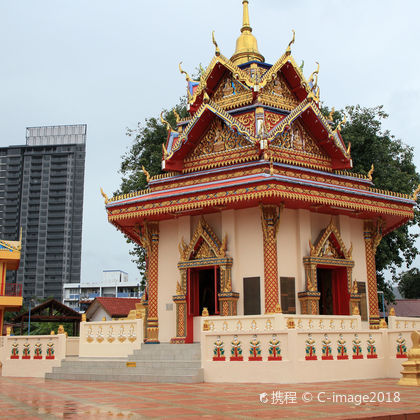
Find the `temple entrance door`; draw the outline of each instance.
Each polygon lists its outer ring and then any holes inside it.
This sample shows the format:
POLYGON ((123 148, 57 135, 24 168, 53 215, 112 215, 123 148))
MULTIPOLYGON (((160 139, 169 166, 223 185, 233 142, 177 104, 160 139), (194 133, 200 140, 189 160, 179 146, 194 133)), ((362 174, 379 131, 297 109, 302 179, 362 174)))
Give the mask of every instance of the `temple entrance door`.
POLYGON ((192 343, 194 340, 194 317, 201 316, 202 312, 205 307, 207 308, 210 316, 219 314, 218 294, 220 291, 220 280, 219 282, 220 271, 219 267, 215 266, 213 267, 208 267, 188 269, 187 284, 187 330, 186 343, 192 343))
POLYGON ((347 273, 346 268, 336 267, 332 268, 318 268, 317 273, 318 291, 321 293, 319 305, 320 315, 350 315, 350 310, 349 306, 350 298, 347 283, 347 273))

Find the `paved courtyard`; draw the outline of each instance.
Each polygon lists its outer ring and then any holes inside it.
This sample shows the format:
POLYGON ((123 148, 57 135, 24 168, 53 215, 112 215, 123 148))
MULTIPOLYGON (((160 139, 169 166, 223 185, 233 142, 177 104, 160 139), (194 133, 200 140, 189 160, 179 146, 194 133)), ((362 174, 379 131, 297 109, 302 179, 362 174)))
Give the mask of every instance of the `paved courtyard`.
POLYGON ((389 379, 319 383, 290 385, 247 383, 249 384, 192 384, 120 383, 77 381, 56 381, 31 378, 12 378, 0 377, 0 418, 37 419, 105 419, 112 418, 123 419, 160 418, 183 419, 225 419, 288 418, 299 419, 312 418, 345 419, 353 418, 402 419, 420 420, 420 387, 403 387, 396 385, 396 380, 389 379))

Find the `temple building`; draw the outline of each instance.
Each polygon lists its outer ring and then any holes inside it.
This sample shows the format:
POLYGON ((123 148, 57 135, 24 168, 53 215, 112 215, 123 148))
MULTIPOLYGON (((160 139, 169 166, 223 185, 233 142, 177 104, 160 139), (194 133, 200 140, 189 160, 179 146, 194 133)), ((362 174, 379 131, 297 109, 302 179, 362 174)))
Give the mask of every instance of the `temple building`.
POLYGON ((164 174, 148 178, 148 189, 110 198, 104 195, 108 219, 119 231, 147 250, 147 327, 144 333, 146 343, 189 343, 200 340, 200 319, 202 314, 225 316, 279 313, 318 315, 350 315, 360 312, 364 328, 377 329, 379 324, 375 254, 382 237, 412 219, 417 192, 411 196, 375 189, 373 181, 373 167, 367 176, 352 172, 351 145, 345 143, 341 135, 342 122, 335 128, 331 115, 327 118, 320 110, 318 68, 306 79, 291 53, 294 37, 281 57, 273 65, 266 63, 251 29, 248 11, 248 0, 243 0, 243 21, 235 52, 230 59, 222 55, 213 36, 216 54, 199 80, 194 80, 183 70, 187 84, 189 118, 177 120, 176 128, 167 124, 168 136, 163 146, 162 165, 164 174))

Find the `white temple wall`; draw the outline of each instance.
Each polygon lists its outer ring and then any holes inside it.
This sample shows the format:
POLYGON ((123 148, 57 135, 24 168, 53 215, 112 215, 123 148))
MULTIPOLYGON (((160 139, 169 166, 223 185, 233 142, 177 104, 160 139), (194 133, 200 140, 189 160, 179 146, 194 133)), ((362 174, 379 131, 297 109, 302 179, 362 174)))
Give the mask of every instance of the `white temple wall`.
MULTIPOLYGON (((238 316, 244 314, 243 288, 243 278, 248 277, 260 277, 261 314, 265 314, 264 299, 264 267, 263 240, 260 207, 245 209, 224 211, 204 215, 205 219, 217 235, 221 241, 228 234, 227 255, 233 258, 232 275, 232 290, 239 293, 237 309, 238 316)), ((328 226, 332 216, 303 210, 283 209, 277 235, 278 277, 294 277, 296 282, 295 291, 296 313, 300 315, 300 305, 297 294, 305 289, 305 272, 302 259, 309 255, 309 239, 315 244, 321 231, 328 226)), ((176 306, 171 298, 176 292, 176 282, 181 277, 177 265, 179 261, 178 245, 182 239, 188 244, 198 224, 199 216, 184 216, 179 218, 160 222, 158 303, 159 319, 159 341, 166 342, 175 336, 176 320, 176 306)), ((363 238, 363 221, 346 216, 335 216, 335 221, 346 247, 353 245, 353 257, 355 264, 353 271, 353 280, 366 281, 365 245, 363 238)))
POLYGON ((263 244, 260 207, 245 209, 224 212, 224 216, 223 233, 228 233, 228 240, 227 255, 233 257, 232 276, 232 291, 240 293, 237 309, 239 315, 244 314, 243 291, 243 278, 248 277, 260 277, 261 312, 265 313, 264 300, 264 267, 263 244), (228 221, 234 219, 234 223, 233 227, 228 225, 228 221), (229 232, 234 234, 232 237, 229 232))

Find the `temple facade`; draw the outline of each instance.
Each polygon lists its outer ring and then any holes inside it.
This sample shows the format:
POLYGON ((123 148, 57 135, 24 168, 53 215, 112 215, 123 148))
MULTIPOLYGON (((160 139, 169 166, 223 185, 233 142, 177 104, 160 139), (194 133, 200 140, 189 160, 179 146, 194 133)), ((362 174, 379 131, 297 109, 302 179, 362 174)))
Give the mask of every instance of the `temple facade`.
POLYGON ((283 55, 272 65, 267 63, 259 50, 249 22, 248 0, 243 0, 243 21, 235 52, 230 59, 223 56, 213 36, 216 54, 199 80, 194 80, 180 68, 186 79, 189 117, 184 119, 177 118, 177 127, 171 127, 167 121, 168 137, 163 139, 162 166, 164 174, 152 177, 144 170, 148 180, 148 189, 110 198, 104 195, 108 220, 120 231, 147 250, 147 292, 144 304, 147 308, 145 343, 188 343, 200 340, 201 315, 226 317, 277 313, 344 316, 360 313, 363 328, 378 329, 379 325, 375 254, 382 237, 412 219, 417 192, 410 196, 376 189, 373 182, 373 167, 367 176, 352 172, 351 145, 345 143, 341 135, 343 122, 335 126, 331 116, 324 116, 320 109, 318 79, 318 67, 307 80, 293 58, 291 48, 294 42, 294 34, 283 55))

